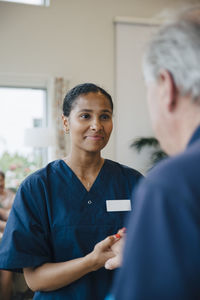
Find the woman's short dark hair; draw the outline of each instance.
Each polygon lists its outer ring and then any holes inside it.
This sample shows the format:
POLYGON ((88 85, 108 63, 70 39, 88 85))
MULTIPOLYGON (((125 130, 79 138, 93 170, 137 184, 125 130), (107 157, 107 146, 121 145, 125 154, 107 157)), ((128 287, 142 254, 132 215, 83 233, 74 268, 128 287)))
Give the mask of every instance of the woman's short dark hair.
POLYGON ((80 95, 84 95, 90 93, 100 93, 106 97, 109 100, 112 111, 113 109, 113 104, 112 97, 102 88, 92 83, 83 83, 85 84, 80 84, 71 89, 66 95, 64 99, 63 106, 63 112, 64 116, 68 117, 70 114, 70 113, 74 106, 75 102, 80 95))
POLYGON ((5 178, 5 173, 2 171, 0 171, 0 175, 4 180, 5 178))

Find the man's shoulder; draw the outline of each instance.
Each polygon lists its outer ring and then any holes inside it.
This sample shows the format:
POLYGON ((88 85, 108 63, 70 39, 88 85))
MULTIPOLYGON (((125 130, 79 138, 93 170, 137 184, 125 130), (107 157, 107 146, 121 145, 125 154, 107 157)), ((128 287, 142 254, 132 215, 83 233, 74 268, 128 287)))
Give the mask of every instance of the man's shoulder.
POLYGON ((192 149, 186 149, 186 150, 179 154, 165 159, 159 163, 148 173, 147 177, 150 181, 163 182, 166 184, 172 184, 182 180, 183 178, 188 180, 193 177, 197 174, 200 174, 199 163, 200 165, 200 151, 192 151, 192 149))

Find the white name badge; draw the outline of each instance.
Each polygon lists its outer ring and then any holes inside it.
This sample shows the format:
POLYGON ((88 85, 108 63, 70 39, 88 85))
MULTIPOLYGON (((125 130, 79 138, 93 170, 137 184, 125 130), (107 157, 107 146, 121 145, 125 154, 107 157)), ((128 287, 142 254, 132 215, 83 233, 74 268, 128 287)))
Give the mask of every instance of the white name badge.
POLYGON ((108 212, 126 211, 131 211, 131 201, 128 199, 122 199, 118 200, 106 200, 106 207, 108 212))

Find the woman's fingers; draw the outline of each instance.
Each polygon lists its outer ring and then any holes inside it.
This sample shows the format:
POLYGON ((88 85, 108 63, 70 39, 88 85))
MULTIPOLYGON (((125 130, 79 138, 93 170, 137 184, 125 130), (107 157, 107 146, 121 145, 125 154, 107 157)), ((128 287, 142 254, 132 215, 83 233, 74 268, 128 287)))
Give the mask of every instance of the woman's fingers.
POLYGON ((103 266, 104 266, 108 269, 113 269, 118 267, 121 263, 121 255, 122 249, 123 237, 125 233, 125 228, 122 228, 114 235, 109 236, 100 242, 96 244, 92 253, 92 255, 94 263, 94 270, 95 270, 103 266))
POLYGON ((101 251, 111 250, 112 245, 118 240, 122 237, 118 234, 115 235, 109 236, 103 240, 99 243, 97 244, 99 248, 100 247, 103 250, 101 251))
POLYGON ((121 266, 121 257, 117 255, 117 256, 114 257, 107 260, 105 264, 105 268, 109 270, 112 270, 121 266))
POLYGON ((119 229, 117 233, 118 235, 119 233, 120 237, 123 237, 124 236, 126 232, 126 228, 124 227, 120 229, 119 229))

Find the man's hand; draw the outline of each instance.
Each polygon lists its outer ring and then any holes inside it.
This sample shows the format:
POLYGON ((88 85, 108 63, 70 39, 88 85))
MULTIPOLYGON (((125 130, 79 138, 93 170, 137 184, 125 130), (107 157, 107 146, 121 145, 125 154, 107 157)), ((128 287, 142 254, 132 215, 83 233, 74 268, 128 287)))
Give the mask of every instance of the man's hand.
POLYGON ((96 244, 93 251, 88 255, 91 259, 93 267, 92 266, 92 271, 93 271, 97 270, 105 265, 106 261, 115 256, 115 254, 112 249, 113 246, 119 239, 120 238, 115 236, 117 235, 112 235, 114 236, 109 236, 100 242, 96 244))
POLYGON ((114 255, 115 256, 111 258, 106 261, 105 265, 104 265, 106 269, 112 270, 121 266, 122 259, 123 245, 124 247, 125 233, 126 229, 125 228, 121 228, 116 235, 117 238, 119 238, 111 247, 112 252, 113 250, 114 255))

